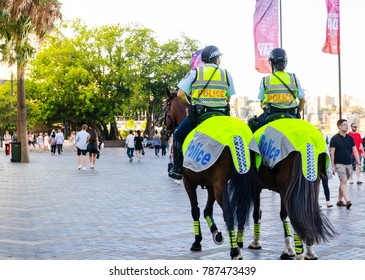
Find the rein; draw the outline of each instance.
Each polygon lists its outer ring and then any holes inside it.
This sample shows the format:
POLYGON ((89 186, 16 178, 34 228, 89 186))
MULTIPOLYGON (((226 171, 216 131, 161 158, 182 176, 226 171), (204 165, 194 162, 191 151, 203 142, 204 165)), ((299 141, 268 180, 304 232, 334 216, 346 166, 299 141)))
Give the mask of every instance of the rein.
POLYGON ((163 123, 163 129, 168 139, 172 135, 178 126, 177 122, 176 121, 169 113, 172 101, 174 97, 166 104, 165 111, 163 123), (166 122, 168 118, 172 124, 172 126, 171 127, 167 127, 166 122))

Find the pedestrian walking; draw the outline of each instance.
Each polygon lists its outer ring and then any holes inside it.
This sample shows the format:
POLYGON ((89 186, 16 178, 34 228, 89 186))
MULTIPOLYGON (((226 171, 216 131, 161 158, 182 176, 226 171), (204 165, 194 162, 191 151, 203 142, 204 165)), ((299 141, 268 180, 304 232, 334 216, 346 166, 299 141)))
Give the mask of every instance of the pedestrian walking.
POLYGON ((91 129, 88 138, 88 142, 87 149, 89 153, 90 169, 95 169, 96 161, 97 158, 99 158, 99 143, 97 134, 95 130, 93 129, 91 129))
POLYGON ((133 133, 133 130, 130 130, 129 134, 126 138, 126 142, 125 143, 127 150, 127 154, 130 164, 133 160, 133 156, 135 145, 134 137, 135 139, 135 137, 133 133))
POLYGON ((56 131, 53 129, 50 135, 50 140, 51 150, 51 154, 54 155, 55 155, 56 151, 57 144, 56 141, 56 131))
POLYGON ((355 144, 354 140, 351 136, 347 134, 348 128, 348 123, 346 119, 340 119, 337 121, 337 125, 339 132, 331 138, 330 145, 330 152, 332 168, 332 173, 334 174, 337 172, 340 182, 338 199, 337 206, 345 206, 348 210, 352 205, 349 196, 347 192, 347 181, 350 177, 350 173, 352 168, 351 155, 353 153, 356 160, 357 165, 360 166, 360 161, 358 153, 355 144))
POLYGON ((159 153, 161 146, 161 138, 159 134, 158 135, 158 131, 155 131, 155 134, 153 138, 153 144, 155 151, 155 157, 159 157, 159 153))
POLYGON ((138 161, 139 163, 142 157, 143 147, 143 142, 144 140, 142 136, 141 137, 141 132, 140 130, 136 130, 137 134, 134 139, 135 143, 135 148, 136 156, 138 157, 138 161))
POLYGON ((58 128, 58 132, 56 134, 56 143, 57 147, 58 155, 61 155, 63 151, 63 148, 64 136, 60 128, 59 130, 58 128))
POLYGON ((76 138, 77 156, 78 170, 82 170, 81 169, 85 170, 86 168, 86 162, 87 146, 87 142, 89 135, 86 130, 87 130, 88 126, 85 124, 82 125, 82 130, 78 132, 77 131, 76 138))
MULTIPOLYGON (((351 130, 348 134, 353 137, 358 154, 360 159, 360 163, 361 163, 362 155, 364 150, 363 148, 362 139, 360 133, 356 131, 358 127, 355 123, 351 123, 351 130)), ((360 179, 361 169, 361 165, 359 166, 356 165, 356 160, 353 153, 352 154, 352 167, 350 175, 349 183, 353 185, 353 171, 356 171, 357 181, 356 183, 359 185, 363 183, 360 179)))
POLYGON ((12 139, 12 135, 10 134, 8 130, 6 130, 4 136, 3 136, 5 147, 5 154, 6 156, 10 155, 10 144, 12 139))

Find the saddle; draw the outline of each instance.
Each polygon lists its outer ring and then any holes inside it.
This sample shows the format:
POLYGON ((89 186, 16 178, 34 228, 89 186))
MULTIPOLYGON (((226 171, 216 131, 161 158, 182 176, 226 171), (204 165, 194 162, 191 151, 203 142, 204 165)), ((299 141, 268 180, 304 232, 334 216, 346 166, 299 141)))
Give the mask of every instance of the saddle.
POLYGON ((229 106, 226 107, 224 111, 219 108, 216 109, 208 107, 201 105, 191 105, 189 108, 189 117, 191 121, 196 123, 197 125, 212 117, 219 116, 229 116, 230 114, 229 110, 229 106))
MULTIPOLYGON (((300 119, 300 115, 299 117, 298 114, 294 114, 293 112, 289 111, 277 111, 270 115, 265 119, 264 124, 265 125, 273 121, 286 118, 287 119, 300 119)), ((260 123, 260 117, 261 119, 264 115, 263 114, 258 117, 256 115, 252 117, 248 120, 248 124, 251 129, 253 133, 258 129, 260 128, 259 121, 260 123)))

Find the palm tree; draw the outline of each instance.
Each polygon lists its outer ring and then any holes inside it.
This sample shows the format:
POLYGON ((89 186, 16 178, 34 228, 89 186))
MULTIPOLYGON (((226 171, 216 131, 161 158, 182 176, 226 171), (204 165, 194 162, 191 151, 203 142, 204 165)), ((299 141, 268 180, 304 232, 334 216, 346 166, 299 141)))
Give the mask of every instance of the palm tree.
POLYGON ((11 65, 16 65, 17 69, 17 131, 18 139, 21 143, 21 162, 29 162, 29 156, 27 144, 27 123, 26 102, 25 81, 24 77, 27 64, 35 52, 35 47, 32 45, 36 39, 40 40, 49 32, 53 30, 55 21, 62 19, 62 15, 60 11, 61 5, 58 0, 0 0, 0 48, 1 60, 11 65))

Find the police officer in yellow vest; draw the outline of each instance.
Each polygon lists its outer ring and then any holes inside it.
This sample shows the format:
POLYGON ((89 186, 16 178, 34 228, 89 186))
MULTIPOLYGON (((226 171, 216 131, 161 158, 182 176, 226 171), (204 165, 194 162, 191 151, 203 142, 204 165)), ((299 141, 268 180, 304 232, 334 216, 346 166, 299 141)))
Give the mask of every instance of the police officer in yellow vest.
POLYGON ((228 71, 219 68, 222 54, 216 46, 210 45, 203 49, 201 56, 204 65, 190 71, 178 84, 178 97, 182 103, 189 107, 189 116, 185 118, 174 133, 173 152, 174 163, 173 167, 169 172, 169 177, 176 179, 182 179, 182 162, 183 164, 182 146, 183 142, 187 135, 196 127, 198 118, 205 113, 214 111, 219 112, 224 115, 229 115, 229 104, 230 98, 235 92, 232 78, 228 71), (191 103, 188 99, 187 96, 191 96, 191 103))
POLYGON ((274 113, 283 112, 287 113, 296 118, 301 118, 300 113, 303 109, 305 104, 304 93, 297 78, 294 73, 289 73, 284 71, 287 64, 287 55, 285 50, 281 48, 276 48, 271 51, 268 59, 272 69, 272 74, 263 78, 260 87, 258 98, 261 102, 261 106, 264 111, 264 113, 258 117, 259 127, 263 126, 266 122, 267 117, 274 113))

